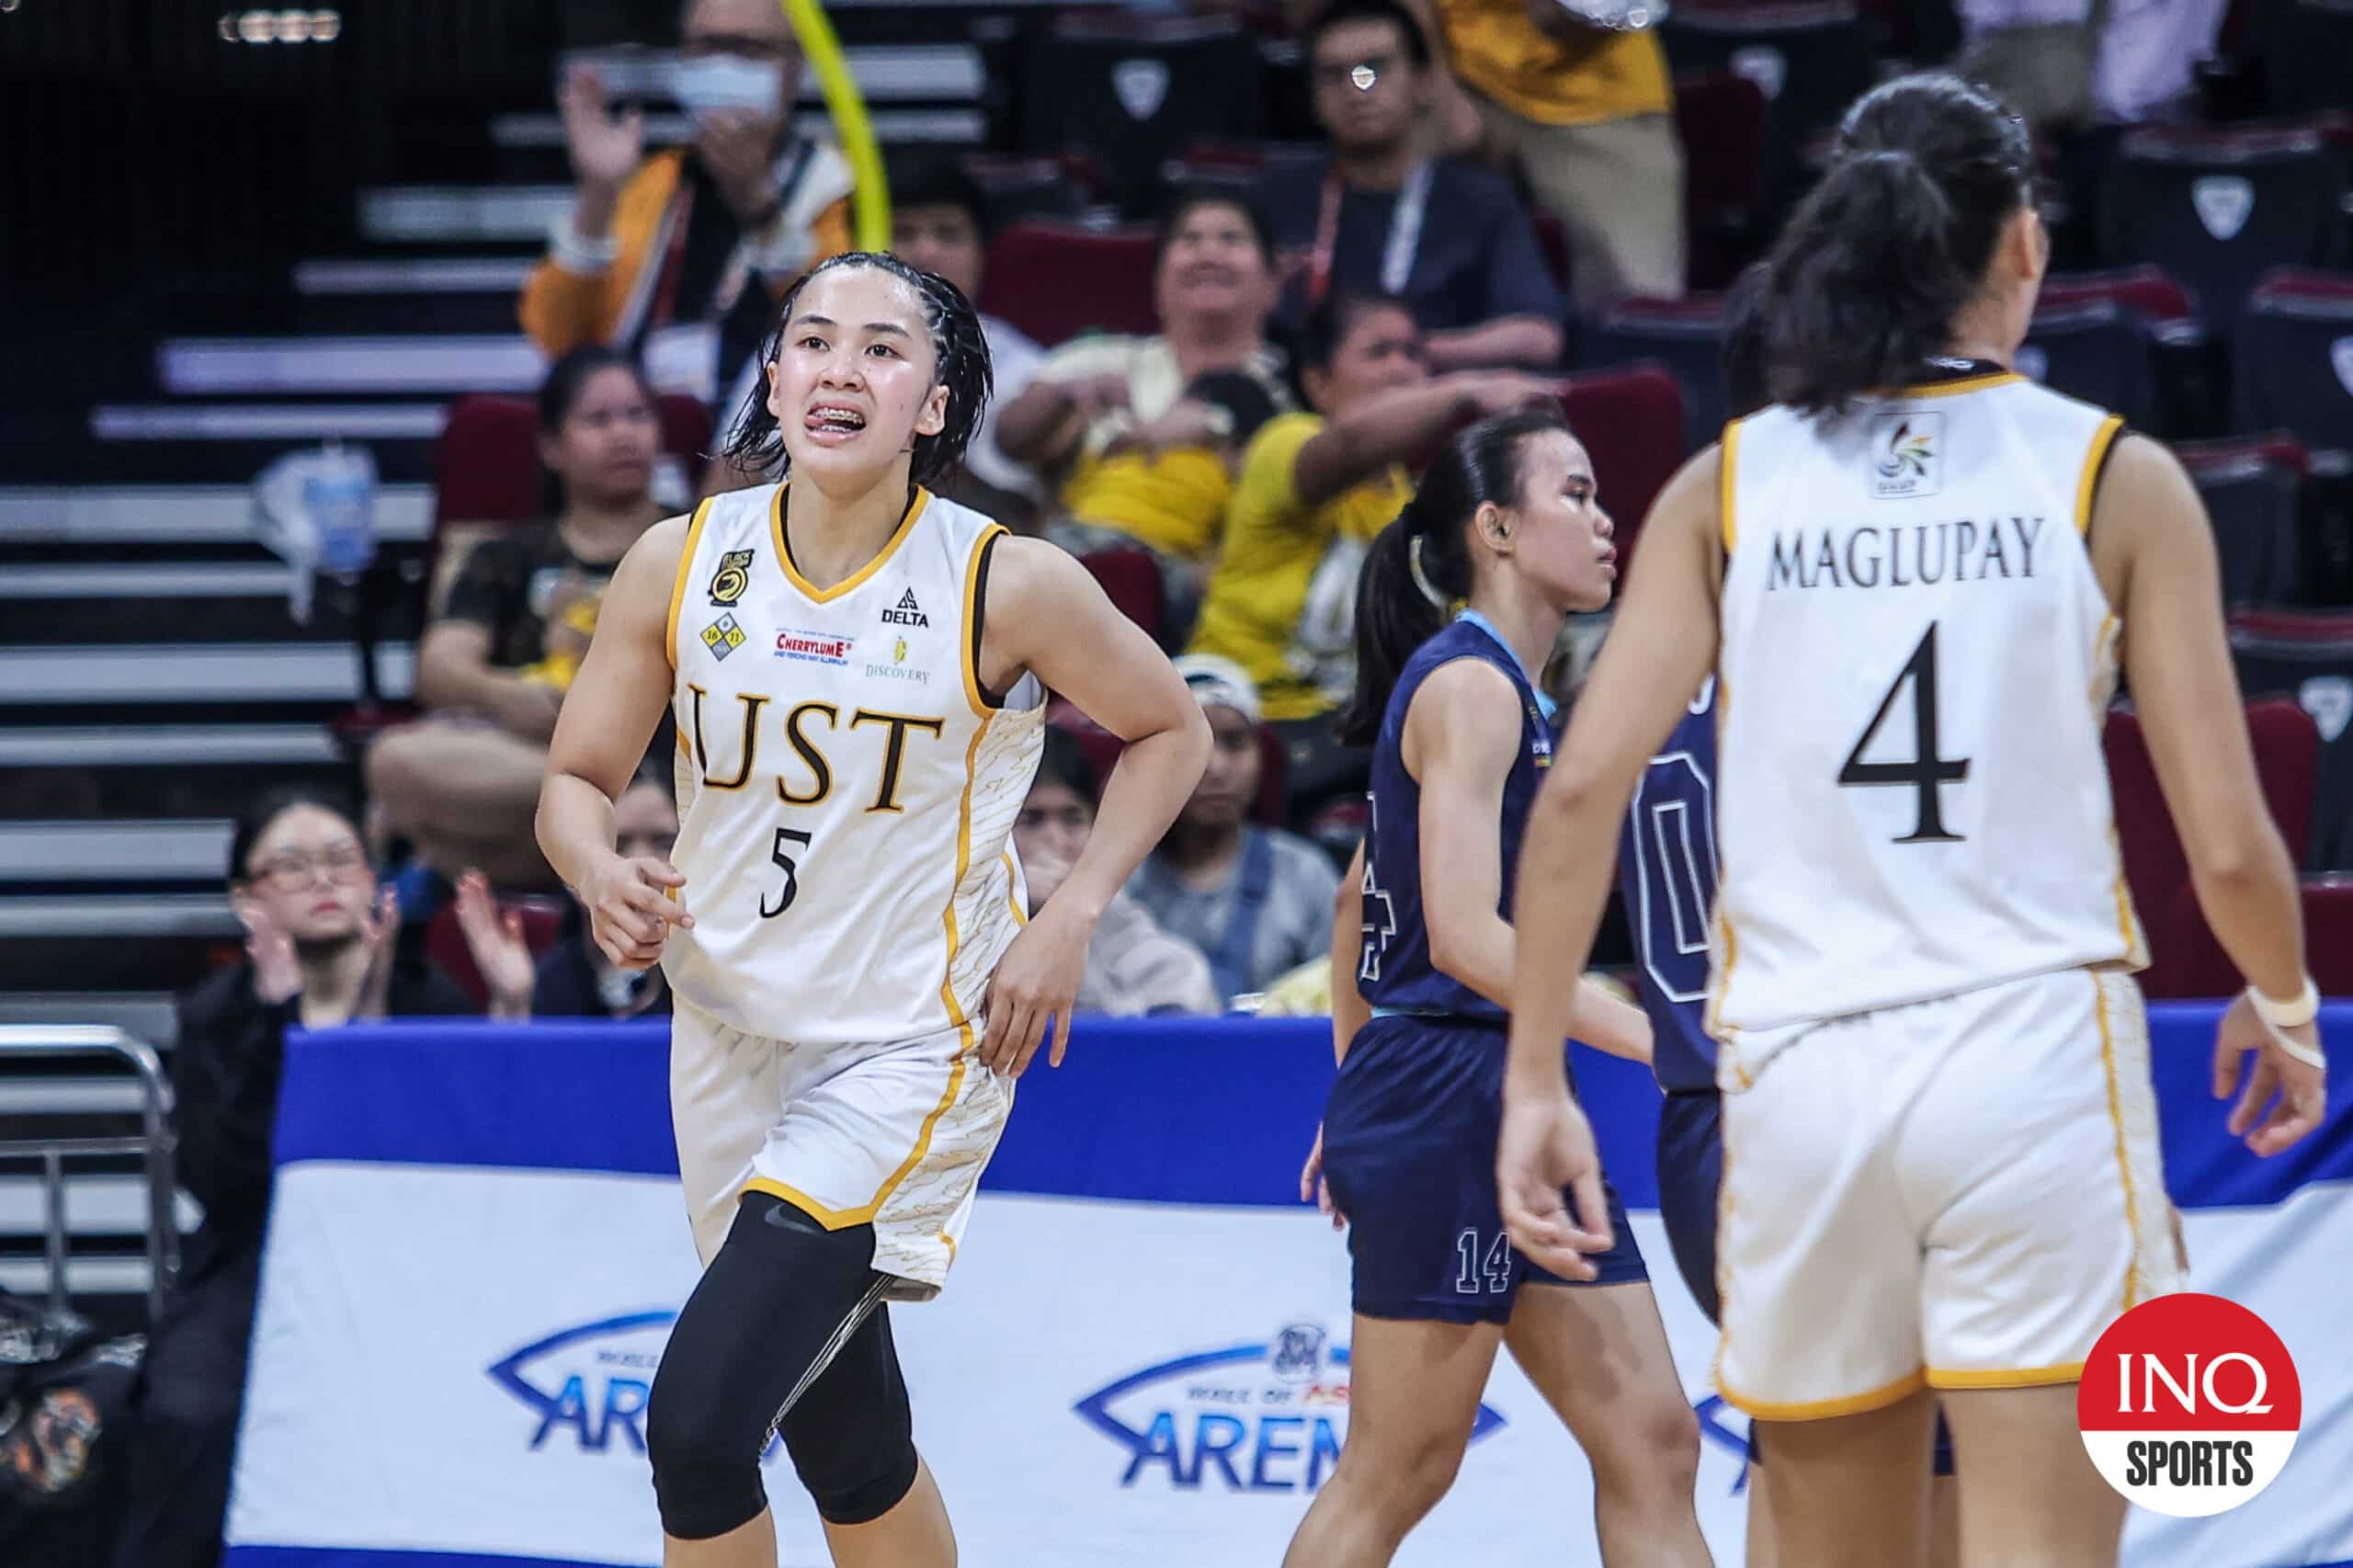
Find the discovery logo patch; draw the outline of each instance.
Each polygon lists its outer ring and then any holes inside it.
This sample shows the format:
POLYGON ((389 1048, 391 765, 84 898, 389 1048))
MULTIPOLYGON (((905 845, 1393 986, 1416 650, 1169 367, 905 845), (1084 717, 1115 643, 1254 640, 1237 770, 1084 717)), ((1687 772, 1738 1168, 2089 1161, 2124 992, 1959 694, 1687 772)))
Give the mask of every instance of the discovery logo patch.
MULTIPOLYGON (((1198 1490, 1213 1478, 1228 1492, 1314 1493, 1328 1476, 1345 1438, 1349 1392, 1347 1347, 1328 1346, 1324 1327, 1300 1323, 1283 1327, 1268 1344, 1247 1344, 1176 1358, 1135 1371, 1086 1396, 1074 1406, 1074 1413, 1128 1455, 1119 1485, 1129 1488, 1152 1478, 1178 1490, 1198 1490)), ((1483 1402, 1471 1434, 1473 1443, 1506 1425, 1503 1415, 1483 1402)))

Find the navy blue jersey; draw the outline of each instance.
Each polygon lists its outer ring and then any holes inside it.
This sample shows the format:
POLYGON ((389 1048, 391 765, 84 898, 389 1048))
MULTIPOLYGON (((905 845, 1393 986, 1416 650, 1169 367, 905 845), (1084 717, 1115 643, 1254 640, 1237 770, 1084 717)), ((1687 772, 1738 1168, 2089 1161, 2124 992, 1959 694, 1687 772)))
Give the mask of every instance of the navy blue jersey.
POLYGON ((1402 735, 1410 705, 1420 685, 1440 665, 1460 658, 1480 658, 1503 671, 1511 681, 1522 707, 1522 743, 1505 786, 1498 837, 1501 860, 1499 915, 1509 921, 1522 830, 1552 754, 1552 703, 1533 687, 1510 647, 1476 615, 1467 614, 1425 642, 1408 661, 1389 700, 1373 755, 1362 897, 1363 921, 1358 979, 1362 995, 1375 1007, 1423 1015, 1478 1018, 1502 1023, 1508 1015, 1493 1002, 1433 968, 1420 888, 1419 786, 1403 764, 1402 735))
POLYGON ((1639 991, 1654 1029, 1654 1066, 1658 1082, 1668 1091, 1714 1088, 1716 1047, 1702 1026, 1709 978, 1709 925, 1719 876, 1713 791, 1716 766, 1715 682, 1711 676, 1661 751, 1652 760, 1637 787, 1621 835, 1619 882, 1640 960, 1639 991))

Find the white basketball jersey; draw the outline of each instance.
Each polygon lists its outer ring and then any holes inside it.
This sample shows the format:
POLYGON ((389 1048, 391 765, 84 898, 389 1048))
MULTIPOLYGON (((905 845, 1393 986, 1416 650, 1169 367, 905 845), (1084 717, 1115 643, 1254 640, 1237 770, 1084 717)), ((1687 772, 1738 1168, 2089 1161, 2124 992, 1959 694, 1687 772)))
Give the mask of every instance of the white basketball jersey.
POLYGON ((1722 594, 1717 806, 1722 859, 1710 1024, 1739 1067, 1741 1030, 1757 1031, 1945 995, 2058 968, 2146 960, 2117 849, 2101 737, 2119 623, 2094 574, 2085 540, 2097 474, 2121 420, 2009 374, 1980 373, 1865 403, 1845 421, 1814 421, 1778 406, 1726 427, 1721 503, 1728 562, 1722 594))
POLYGON ((684 549, 670 616, 680 831, 674 858, 695 927, 670 935, 663 966, 680 1000, 748 1033, 809 1044, 893 1042, 973 1025, 990 977, 1022 918, 1020 874, 1007 839, 1042 752, 1042 690, 1027 674, 1001 704, 983 691, 976 665, 989 549, 1005 529, 979 514, 919 490, 899 528, 873 562, 835 587, 818 590, 801 578, 785 546, 779 484, 710 499, 696 514, 684 549))

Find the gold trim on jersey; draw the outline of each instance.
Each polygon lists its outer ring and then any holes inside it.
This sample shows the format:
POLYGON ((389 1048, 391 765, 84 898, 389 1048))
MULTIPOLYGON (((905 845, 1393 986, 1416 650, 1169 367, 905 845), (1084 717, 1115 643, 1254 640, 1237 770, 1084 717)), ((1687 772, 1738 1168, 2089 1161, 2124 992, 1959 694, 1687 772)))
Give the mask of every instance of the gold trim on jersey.
POLYGON ((2096 1015, 2100 1036, 2101 1056, 2123 1197, 2124 1218, 2132 1244, 2126 1271, 2120 1312, 2129 1311, 2136 1304, 2141 1262, 2137 1204, 2108 1001, 2108 989, 2096 971, 2089 975, 2095 987, 2096 1015))
POLYGON ((2090 526, 2097 483, 2107 454, 2125 424, 2121 415, 2110 415, 2100 425, 2092 438, 2082 467, 2075 501, 2075 523, 2079 536, 2086 536, 2090 526))
POLYGON ((1779 1421, 1810 1421, 1862 1414, 1890 1406, 1928 1386, 1926 1369, 1916 1369, 1904 1377, 1865 1392, 1836 1399, 1811 1402, 1776 1403, 1755 1400, 1735 1392, 1718 1375, 1716 1385, 1727 1403, 1754 1418, 1779 1421))
MULTIPOLYGON (((2114 871, 2112 888, 2120 930, 2126 949, 2120 960, 2134 971, 2147 967, 2149 957, 2125 874, 2120 837, 2115 820, 2111 785, 2110 810, 2107 834, 2114 871)), ((2096 635, 2093 654, 2095 673, 2089 698, 2092 723, 2096 732, 2102 730, 2116 682, 2117 665, 2114 642, 2120 632, 2120 619, 2111 610, 2105 616, 2096 635)))
POLYGON ((960 655, 966 697, 974 715, 985 721, 1000 710, 987 704, 982 689, 977 665, 983 607, 978 603, 981 562, 991 540, 1010 531, 1001 525, 993 524, 979 535, 968 557, 963 595, 964 617, 960 629, 961 642, 960 655))
POLYGON ((1736 540, 1735 508, 1735 466, 1739 444, 1741 421, 1736 419, 1726 423, 1722 438, 1720 455, 1719 498, 1721 533, 1727 562, 1733 553, 1736 540))
POLYGON ((771 501, 770 524, 777 558, 790 585, 813 604, 824 604, 839 598, 857 589, 878 574, 905 542, 930 499, 929 492, 918 486, 896 530, 870 561, 840 583, 829 588, 817 588, 800 574, 790 553, 784 527, 784 501, 787 485, 779 483, 771 501))
POLYGON ((674 672, 679 667, 677 632, 683 600, 707 516, 715 498, 707 498, 698 505, 691 517, 675 574, 665 624, 665 654, 674 672))
MULTIPOLYGON (((1736 937, 1722 904, 1722 891, 1725 883, 1722 867, 1722 845, 1718 845, 1718 893, 1712 916, 1724 944, 1722 971, 1712 973, 1702 1017, 1702 1030, 1719 1044, 1719 1065, 1729 1062, 1743 1091, 1754 1085, 1740 1061, 1737 1047, 1737 1028, 1721 1022, 1722 1005, 1729 988, 1737 954, 1736 937)), ((1723 738, 1728 721, 1729 687, 1719 660, 1714 694, 1716 741, 1719 759, 1723 756, 1723 738)))
POLYGON ((972 1028, 953 991, 954 964, 960 943, 954 904, 971 864, 971 829, 972 792, 977 774, 977 756, 991 725, 987 719, 974 728, 967 751, 965 781, 960 799, 955 871, 942 917, 946 935, 946 954, 940 994, 953 1026, 959 1030, 962 1054, 971 1052, 974 1043, 972 1028))
POLYGON ((746 1182, 744 1189, 765 1192, 795 1205, 829 1232, 872 1221, 897 1187, 917 1168, 927 1154, 938 1121, 954 1104, 961 1092, 969 1062, 968 1055, 961 1054, 952 1061, 942 1095, 920 1125, 918 1135, 909 1153, 883 1182, 869 1203, 850 1210, 834 1210, 784 1183, 756 1175, 746 1182))
POLYGON ((1008 875, 1007 901, 1009 908, 1017 926, 1027 926, 1029 917, 1020 903, 1018 881, 1011 851, 1007 850, 1001 856, 1008 875))
POLYGON ((1942 1369, 1929 1368, 1926 1375, 1928 1386, 1938 1390, 2004 1389, 2051 1386, 2081 1381, 2085 1363, 2078 1361, 2038 1368, 2007 1369, 1942 1369))
POLYGON ((1889 401, 1956 395, 2024 381, 2026 378, 2017 372, 2005 370, 1972 374, 1967 376, 1903 387, 1887 395, 1889 401))

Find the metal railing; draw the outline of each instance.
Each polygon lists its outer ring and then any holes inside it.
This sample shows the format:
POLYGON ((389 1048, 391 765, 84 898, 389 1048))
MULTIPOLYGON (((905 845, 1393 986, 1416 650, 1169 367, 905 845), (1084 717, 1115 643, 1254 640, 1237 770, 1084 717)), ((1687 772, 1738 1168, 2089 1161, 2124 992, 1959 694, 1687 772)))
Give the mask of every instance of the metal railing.
POLYGON ((0 1025, 0 1062, 110 1056, 128 1066, 141 1087, 142 1132, 135 1134, 0 1139, 0 1163, 38 1159, 42 1165, 45 1256, 50 1276, 48 1304, 52 1312, 63 1312, 68 1306, 64 1161, 80 1156, 136 1155, 142 1159, 147 1187, 148 1304, 151 1323, 160 1312, 164 1297, 178 1268, 178 1233, 174 1203, 174 1139, 169 1121, 173 1093, 155 1050, 148 1044, 112 1026, 0 1025))

